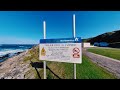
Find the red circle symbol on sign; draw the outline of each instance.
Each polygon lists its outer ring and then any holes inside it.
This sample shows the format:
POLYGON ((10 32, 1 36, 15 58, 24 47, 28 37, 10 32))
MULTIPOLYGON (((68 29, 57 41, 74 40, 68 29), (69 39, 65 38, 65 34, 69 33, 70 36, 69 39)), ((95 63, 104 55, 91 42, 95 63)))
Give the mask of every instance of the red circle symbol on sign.
POLYGON ((76 58, 80 58, 80 55, 78 54, 73 54, 73 57, 76 58))
POLYGON ((79 48, 75 47, 73 50, 73 58, 80 58, 80 56, 79 52, 80 52, 79 48))
POLYGON ((79 53, 80 52, 79 48, 75 47, 73 50, 73 53, 79 53))

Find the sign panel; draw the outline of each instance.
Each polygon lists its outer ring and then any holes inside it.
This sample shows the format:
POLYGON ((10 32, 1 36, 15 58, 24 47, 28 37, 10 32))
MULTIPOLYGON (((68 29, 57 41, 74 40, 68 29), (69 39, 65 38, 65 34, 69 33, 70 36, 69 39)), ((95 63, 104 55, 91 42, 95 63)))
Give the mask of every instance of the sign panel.
POLYGON ((52 39, 40 39, 39 50, 39 59, 41 60, 52 61, 61 62, 76 63, 82 63, 82 55, 81 42, 81 38, 77 37, 75 38, 68 38, 52 39))

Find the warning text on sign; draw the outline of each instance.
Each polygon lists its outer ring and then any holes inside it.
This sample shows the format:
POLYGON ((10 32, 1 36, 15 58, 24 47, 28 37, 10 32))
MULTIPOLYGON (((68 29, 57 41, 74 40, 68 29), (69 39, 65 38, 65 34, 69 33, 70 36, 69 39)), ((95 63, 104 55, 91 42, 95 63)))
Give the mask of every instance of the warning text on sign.
POLYGON ((82 58, 81 42, 81 39, 79 38, 75 39, 77 38, 70 38, 66 39, 43 39, 45 40, 41 39, 39 46, 39 51, 40 49, 39 55, 39 59, 41 60, 52 61, 61 62, 76 63, 81 63, 82 61, 81 57, 82 58))

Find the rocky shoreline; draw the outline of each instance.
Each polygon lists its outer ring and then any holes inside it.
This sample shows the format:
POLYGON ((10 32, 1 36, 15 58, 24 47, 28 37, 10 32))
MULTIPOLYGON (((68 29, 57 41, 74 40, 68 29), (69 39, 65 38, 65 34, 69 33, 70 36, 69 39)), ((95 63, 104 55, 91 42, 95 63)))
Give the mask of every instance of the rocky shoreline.
POLYGON ((3 56, 0 56, 0 63, 6 60, 7 59, 20 54, 21 53, 23 52, 18 52, 16 53, 15 53, 11 55, 11 53, 9 53, 3 56))
MULTIPOLYGON (((25 76, 28 71, 32 69, 30 66, 30 61, 29 59, 26 63, 24 60, 25 57, 29 55, 29 51, 33 49, 32 47, 31 49, 21 52, 15 53, 18 54, 14 56, 10 58, 9 58, 6 60, 0 63, 0 79, 27 79, 27 77, 25 76)), ((33 79, 34 77, 34 75, 32 75, 28 78, 33 79)), ((7 55, 1 58, 6 58, 10 56, 8 55, 7 55)))

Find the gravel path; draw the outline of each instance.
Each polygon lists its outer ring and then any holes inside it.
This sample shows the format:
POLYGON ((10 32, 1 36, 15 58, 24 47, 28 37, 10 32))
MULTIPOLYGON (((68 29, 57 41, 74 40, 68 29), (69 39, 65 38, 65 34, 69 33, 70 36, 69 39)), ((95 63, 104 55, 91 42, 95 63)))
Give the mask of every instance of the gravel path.
POLYGON ((83 49, 83 54, 87 56, 95 63, 96 63, 100 66, 106 69, 110 72, 117 76, 119 80, 120 78, 120 61, 118 60, 107 57, 100 55, 89 52, 88 52, 86 48, 83 49))

